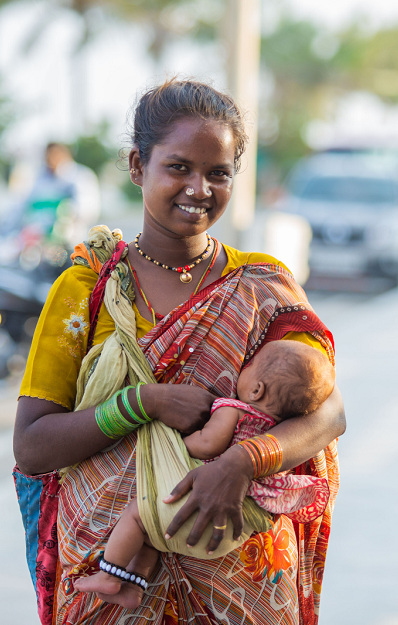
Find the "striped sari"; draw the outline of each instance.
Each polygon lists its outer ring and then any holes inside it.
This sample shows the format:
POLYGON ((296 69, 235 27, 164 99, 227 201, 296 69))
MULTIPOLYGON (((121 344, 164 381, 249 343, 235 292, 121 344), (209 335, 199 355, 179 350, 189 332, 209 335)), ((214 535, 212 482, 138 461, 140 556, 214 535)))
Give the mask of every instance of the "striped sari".
MULTIPOLYGON (((53 625, 143 625, 148 622, 161 625, 201 624, 310 625, 317 624, 321 586, 333 505, 338 487, 338 468, 335 442, 314 458, 296 469, 297 473, 317 476, 328 480, 331 495, 324 515, 307 525, 295 524, 283 515, 278 518, 272 530, 252 536, 241 548, 215 560, 205 561, 176 554, 162 554, 139 609, 135 612, 100 601, 95 595, 78 593, 74 588, 74 578, 98 571, 98 558, 120 514, 136 493, 136 436, 133 432, 109 449, 96 454, 68 472, 60 490, 58 521, 59 559, 53 625)), ((238 268, 200 292, 167 316, 138 342, 159 383, 195 384, 219 397, 234 397, 240 369, 267 342, 280 339, 289 331, 308 332, 321 342, 333 363, 333 347, 331 334, 313 312, 302 290, 286 270, 276 265, 254 264, 238 268)))

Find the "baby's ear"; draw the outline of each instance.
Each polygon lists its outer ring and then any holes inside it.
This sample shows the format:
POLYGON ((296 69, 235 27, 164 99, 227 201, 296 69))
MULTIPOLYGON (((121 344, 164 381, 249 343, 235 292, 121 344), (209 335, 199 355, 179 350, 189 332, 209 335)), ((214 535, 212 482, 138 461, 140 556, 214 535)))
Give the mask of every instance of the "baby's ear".
POLYGON ((260 401, 264 396, 266 392, 266 388, 264 383, 262 381, 258 380, 253 386, 253 387, 251 391, 250 396, 251 401, 260 401))

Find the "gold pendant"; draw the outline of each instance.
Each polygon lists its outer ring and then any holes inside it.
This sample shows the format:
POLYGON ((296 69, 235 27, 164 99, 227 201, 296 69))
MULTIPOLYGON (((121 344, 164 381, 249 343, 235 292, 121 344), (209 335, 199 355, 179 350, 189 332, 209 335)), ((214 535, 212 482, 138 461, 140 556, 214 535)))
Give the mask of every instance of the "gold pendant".
POLYGON ((185 272, 180 274, 180 281, 186 284, 191 282, 192 280, 192 276, 189 272, 185 272))

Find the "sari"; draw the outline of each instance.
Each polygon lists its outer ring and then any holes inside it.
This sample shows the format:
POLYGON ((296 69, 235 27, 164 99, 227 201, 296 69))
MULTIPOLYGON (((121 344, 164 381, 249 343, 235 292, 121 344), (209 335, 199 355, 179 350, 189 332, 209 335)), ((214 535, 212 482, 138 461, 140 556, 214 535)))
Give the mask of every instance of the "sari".
MULTIPOLYGON (((98 558, 119 516, 136 492, 136 436, 134 432, 109 448, 84 461, 68 472, 59 491, 58 533, 59 557, 52 624, 104 625, 153 623, 168 625, 193 622, 205 625, 222 622, 234 625, 240 623, 293 625, 299 623, 310 625, 317 623, 320 593, 332 511, 338 485, 337 455, 335 443, 296 470, 296 474, 320 477, 329 480, 330 499, 323 515, 311 523, 295 524, 283 515, 278 518, 270 532, 255 534, 239 549, 210 562, 174 554, 162 554, 140 608, 135 612, 102 602, 92 595, 76 593, 73 583, 74 578, 97 570, 98 558)), ((138 342, 158 383, 196 384, 219 397, 235 397, 237 379, 242 366, 268 341, 281 339, 289 332, 307 332, 320 341, 333 361, 332 336, 310 307, 301 288, 295 283, 290 273, 280 266, 265 263, 242 266, 201 291, 167 316, 138 342)))

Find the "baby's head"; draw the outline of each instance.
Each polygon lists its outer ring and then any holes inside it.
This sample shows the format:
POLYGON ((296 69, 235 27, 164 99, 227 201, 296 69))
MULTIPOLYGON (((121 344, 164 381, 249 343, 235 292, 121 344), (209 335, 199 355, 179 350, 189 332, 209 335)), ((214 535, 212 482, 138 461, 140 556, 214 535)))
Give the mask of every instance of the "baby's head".
POLYGON ((252 405, 271 416, 278 422, 295 416, 303 416, 317 409, 329 396, 333 390, 335 381, 335 372, 327 357, 317 349, 297 341, 283 340, 268 342, 253 359, 250 365, 241 372, 237 385, 237 394, 240 400, 252 405))

